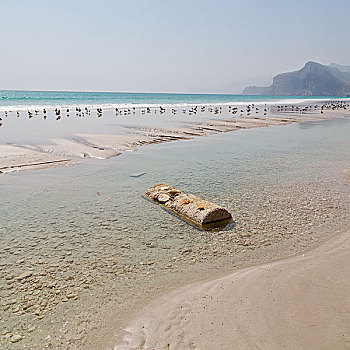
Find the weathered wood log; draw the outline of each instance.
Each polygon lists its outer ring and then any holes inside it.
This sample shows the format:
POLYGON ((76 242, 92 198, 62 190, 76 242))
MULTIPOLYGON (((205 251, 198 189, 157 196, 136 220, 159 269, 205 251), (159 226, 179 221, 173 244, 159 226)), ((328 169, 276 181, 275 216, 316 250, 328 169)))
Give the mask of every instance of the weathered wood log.
POLYGON ((225 209, 213 203, 198 197, 192 194, 186 194, 179 190, 166 184, 160 183, 151 187, 144 193, 146 197, 160 204, 174 213, 193 224, 202 228, 220 227, 228 224, 232 218, 231 214, 225 209))

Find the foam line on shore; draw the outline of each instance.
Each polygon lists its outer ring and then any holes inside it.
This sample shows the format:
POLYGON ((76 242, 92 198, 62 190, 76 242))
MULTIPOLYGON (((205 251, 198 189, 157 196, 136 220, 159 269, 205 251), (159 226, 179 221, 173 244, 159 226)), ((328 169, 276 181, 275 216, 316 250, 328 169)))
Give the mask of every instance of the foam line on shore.
POLYGON ((86 107, 90 109, 98 108, 102 108, 107 110, 111 110, 116 108, 121 109, 128 109, 133 108, 137 109, 152 108, 175 108, 196 107, 194 106, 203 107, 237 106, 245 106, 249 104, 253 104, 257 106, 261 106, 266 105, 270 106, 290 104, 321 103, 333 101, 350 101, 350 98, 342 97, 344 98, 334 98, 326 97, 324 98, 289 99, 276 99, 265 101, 250 100, 244 101, 234 101, 211 103, 143 103, 139 104, 135 103, 123 103, 91 104, 87 103, 67 104, 50 104, 42 105, 38 104, 34 105, 14 105, 0 106, 0 112, 10 111, 15 112, 40 110, 45 109, 51 111, 57 108, 59 109, 76 108, 84 108, 86 107))

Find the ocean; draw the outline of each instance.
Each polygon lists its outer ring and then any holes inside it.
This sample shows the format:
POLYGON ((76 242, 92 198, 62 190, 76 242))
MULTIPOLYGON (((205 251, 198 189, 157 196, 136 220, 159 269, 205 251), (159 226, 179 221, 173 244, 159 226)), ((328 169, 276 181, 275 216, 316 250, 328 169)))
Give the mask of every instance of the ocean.
POLYGON ((220 105, 256 103, 262 103, 271 104, 279 102, 282 103, 301 103, 307 101, 328 100, 343 99, 335 96, 261 96, 218 94, 194 94, 172 93, 135 93, 113 92, 90 92, 68 91, 28 91, 0 90, 0 111, 27 110, 31 110, 43 108, 50 109, 61 107, 68 107, 72 106, 79 107, 90 107, 97 106, 101 108, 118 108, 141 107, 160 107, 203 105, 220 105))

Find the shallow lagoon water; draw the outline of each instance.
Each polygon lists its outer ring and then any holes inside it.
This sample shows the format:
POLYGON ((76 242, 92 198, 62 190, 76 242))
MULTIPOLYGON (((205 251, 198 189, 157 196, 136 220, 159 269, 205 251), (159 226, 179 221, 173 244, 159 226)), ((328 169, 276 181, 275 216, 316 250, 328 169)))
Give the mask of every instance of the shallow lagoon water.
POLYGON ((6 334, 23 334, 24 338, 19 344, 38 349, 50 343, 55 344, 54 337, 61 337, 62 344, 83 341, 85 334, 77 336, 73 327, 75 317, 92 301, 96 309, 108 299, 112 304, 116 295, 127 304, 126 296, 134 293, 147 276, 150 286, 161 274, 171 276, 175 270, 184 271, 190 266, 214 261, 225 256, 231 257, 247 249, 255 249, 264 244, 272 245, 302 233, 310 233, 339 224, 338 230, 349 218, 349 185, 340 175, 349 164, 350 136, 350 119, 336 119, 322 122, 246 130, 185 141, 143 147, 138 152, 127 152, 118 157, 100 161, 92 160, 81 165, 0 176, 1 299, 4 300, 1 323, 2 344, 14 348, 17 344, 10 344, 6 334), (225 207, 233 214, 234 224, 219 232, 203 232, 189 225, 142 197, 142 193, 150 186, 159 182, 165 182, 186 192, 198 195, 225 207), (28 281, 15 279, 21 274, 28 271, 33 272, 28 281), (64 330, 69 319, 72 323, 71 333, 64 330), (138 178, 129 175, 146 173, 138 178))

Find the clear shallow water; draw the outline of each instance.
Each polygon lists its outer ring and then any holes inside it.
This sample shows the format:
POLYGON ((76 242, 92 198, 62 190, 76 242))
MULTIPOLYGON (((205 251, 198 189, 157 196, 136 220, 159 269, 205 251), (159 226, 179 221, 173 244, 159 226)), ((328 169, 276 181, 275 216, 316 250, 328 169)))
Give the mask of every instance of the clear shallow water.
POLYGON ((109 92, 76 92, 54 91, 26 91, 0 90, 0 111, 37 109, 44 108, 53 108, 67 106, 87 106, 116 107, 128 107, 133 106, 152 107, 161 105, 164 107, 175 106, 184 106, 201 104, 208 105, 237 104, 245 104, 251 102, 255 103, 262 102, 269 104, 278 102, 283 103, 295 103, 307 101, 326 100, 333 100, 338 98, 335 96, 330 97, 304 96, 254 96, 219 94, 184 94, 162 93, 131 93, 109 92))
POLYGON ((239 131, 186 141, 144 147, 134 153, 128 153, 116 158, 65 168, 52 169, 0 176, 0 223, 1 299, 8 301, 15 297, 17 301, 2 313, 1 328, 21 333, 32 347, 38 349, 48 343, 47 336, 61 335, 63 324, 68 321, 73 333, 75 321, 89 303, 97 308, 108 301, 127 303, 136 292, 145 288, 145 277, 151 286, 162 270, 169 276, 176 270, 184 271, 194 264, 213 261, 224 256, 234 256, 247 248, 248 240, 258 244, 275 243, 298 234, 317 231, 323 225, 335 226, 334 221, 342 222, 349 217, 348 207, 344 204, 349 197, 349 187, 339 179, 334 180, 340 170, 348 166, 350 145, 350 119, 342 119, 313 123, 239 131), (142 193, 156 182, 164 182, 222 205, 234 214, 235 226, 218 233, 202 232, 176 218, 142 197, 142 193), (38 320, 32 309, 22 315, 14 307, 26 305, 26 295, 31 295, 44 318, 38 320), (20 283, 14 277, 28 270, 34 274, 32 283, 20 283), (134 178, 129 175, 144 172, 144 176, 134 178), (66 295, 72 294, 78 297, 64 301, 66 295), (28 326, 36 326, 36 331, 27 332, 28 326))

